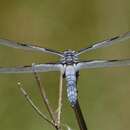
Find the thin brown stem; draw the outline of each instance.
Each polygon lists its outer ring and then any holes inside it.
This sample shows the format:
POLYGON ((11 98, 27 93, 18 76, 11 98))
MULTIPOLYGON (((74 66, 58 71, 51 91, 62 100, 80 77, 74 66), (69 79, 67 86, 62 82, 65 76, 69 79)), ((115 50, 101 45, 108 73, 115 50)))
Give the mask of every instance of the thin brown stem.
POLYGON ((18 84, 20 89, 22 93, 25 97, 27 101, 32 107, 40 117, 41 117, 54 127, 55 127, 55 123, 47 118, 38 108, 34 103, 30 97, 24 89, 25 88, 21 87, 21 83, 19 82, 18 84))
POLYGON ((60 76, 59 87, 59 94, 58 107, 57 120, 58 127, 60 128, 61 118, 62 102, 63 90, 63 76, 62 72, 60 72, 60 76))
POLYGON ((32 64, 34 74, 38 87, 40 91, 41 96, 46 107, 50 115, 50 116, 54 123, 55 123, 55 119, 56 121, 52 108, 51 107, 48 99, 44 88, 44 84, 43 86, 40 81, 40 77, 38 75, 35 70, 35 66, 36 65, 32 64))
POLYGON ((81 110, 80 105, 78 101, 78 99, 75 105, 75 106, 72 107, 75 113, 75 115, 77 120, 78 126, 79 124, 79 129, 82 130, 88 130, 87 127, 85 120, 83 116, 83 114, 81 110))

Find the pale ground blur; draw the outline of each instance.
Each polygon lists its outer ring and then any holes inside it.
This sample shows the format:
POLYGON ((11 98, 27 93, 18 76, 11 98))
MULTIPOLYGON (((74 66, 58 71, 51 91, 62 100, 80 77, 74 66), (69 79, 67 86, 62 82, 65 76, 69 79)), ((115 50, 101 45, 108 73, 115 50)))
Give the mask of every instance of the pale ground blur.
MULTIPOLYGON (((94 42, 102 40, 125 32, 130 31, 130 0, 99 0, 95 1, 89 0, 46 0, 0 0, 0 37, 12 40, 28 42, 34 42, 38 45, 63 51, 68 48, 76 50, 89 45, 94 42)), ((82 110, 88 123, 89 130, 130 130, 130 124, 130 67, 120 67, 118 68, 110 68, 89 70, 81 71, 78 86, 82 110)), ((33 99, 46 114, 46 108, 42 105, 34 78, 32 74, 0 74, 0 130, 53 130, 53 128, 35 114, 32 108, 26 103, 17 86, 17 81, 21 81, 26 89, 32 96, 33 99)), ((7 66, 26 65, 34 63, 43 63, 53 61, 58 61, 57 57, 51 55, 32 52, 28 52, 11 48, 0 46, 0 66, 7 66)), ((101 58, 112 59, 130 58, 130 40, 127 40, 124 44, 114 45, 110 47, 93 51, 88 54, 81 55, 82 59, 97 59, 101 58)), ((52 104, 56 109, 56 103, 58 95, 58 83, 59 73, 53 72, 41 74, 42 81, 46 87, 47 93, 52 104)), ((62 121, 75 130, 78 130, 74 114, 66 99, 66 94, 64 94, 64 102, 62 116, 62 121)), ((64 83, 64 91, 66 91, 66 87, 64 83)))

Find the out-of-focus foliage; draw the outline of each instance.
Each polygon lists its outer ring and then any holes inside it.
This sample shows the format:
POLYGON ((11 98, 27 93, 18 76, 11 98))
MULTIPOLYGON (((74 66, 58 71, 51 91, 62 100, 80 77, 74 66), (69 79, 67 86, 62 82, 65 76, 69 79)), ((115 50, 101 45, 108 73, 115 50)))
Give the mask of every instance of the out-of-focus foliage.
MULTIPOLYGON (((83 47, 85 47, 96 41, 105 39, 122 33, 130 30, 130 0, 54 0, 0 0, 0 38, 4 38, 12 40, 28 42, 34 42, 38 45, 59 50, 72 49, 77 50, 83 47)), ((89 128, 89 130, 130 130, 130 101, 129 103, 130 95, 130 67, 120 67, 118 68, 110 68, 89 70, 81 71, 78 85, 79 93, 79 97, 82 109, 89 128)), ((35 102, 35 103, 39 105, 43 112, 47 114, 45 108, 42 104, 39 95, 36 83, 32 74, 0 74, 0 130, 53 130, 53 128, 40 118, 36 114, 30 106, 26 103, 17 86, 17 81, 21 81, 25 88, 30 94, 35 102)), ((0 66, 7 66, 26 65, 34 63, 43 63, 53 61, 58 61, 57 57, 50 55, 14 49, 6 47, 0 46, 0 66)), ((97 50, 81 56, 81 59, 101 58, 105 59, 126 58, 130 57, 130 39, 122 44, 112 46, 107 48, 97 50)), ((58 85, 59 73, 50 72, 48 73, 40 74, 41 78, 44 83, 48 95, 52 105, 55 109, 58 96, 58 85)), ((62 117, 62 121, 73 129, 78 130, 74 114, 66 99, 66 94, 64 94, 62 117)), ((64 83, 64 91, 66 91, 66 87, 64 83)))

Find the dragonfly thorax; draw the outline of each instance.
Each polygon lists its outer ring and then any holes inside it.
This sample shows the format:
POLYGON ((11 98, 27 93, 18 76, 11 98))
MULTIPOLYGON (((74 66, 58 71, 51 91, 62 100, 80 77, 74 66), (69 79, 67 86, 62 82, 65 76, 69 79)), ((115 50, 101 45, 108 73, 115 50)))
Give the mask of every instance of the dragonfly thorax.
POLYGON ((62 63, 67 65, 71 65, 72 64, 77 63, 78 59, 78 56, 76 56, 76 52, 71 50, 68 50, 64 51, 64 56, 61 60, 62 63))

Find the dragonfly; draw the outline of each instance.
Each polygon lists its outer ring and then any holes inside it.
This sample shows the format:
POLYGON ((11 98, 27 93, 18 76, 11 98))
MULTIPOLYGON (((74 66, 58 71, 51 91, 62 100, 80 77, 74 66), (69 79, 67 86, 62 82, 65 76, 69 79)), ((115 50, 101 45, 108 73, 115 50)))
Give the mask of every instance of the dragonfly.
POLYGON ((58 51, 51 49, 45 48, 27 43, 21 42, 17 42, 5 39, 0 39, 0 45, 2 45, 14 48, 23 49, 29 51, 34 51, 38 52, 51 54, 54 55, 59 56, 59 61, 54 63, 35 64, 33 67, 32 65, 13 67, 0 67, 0 73, 33 73, 34 67, 36 72, 41 72, 58 71, 62 72, 64 78, 66 79, 67 93, 68 100, 70 104, 74 110, 75 114, 76 115, 80 130, 87 130, 87 127, 81 110, 80 107, 78 99, 77 82, 79 75, 79 71, 83 69, 90 69, 97 68, 110 67, 129 66, 130 64, 130 59, 107 60, 100 59, 92 60, 80 60, 79 57, 81 54, 89 52, 99 48, 103 48, 114 44, 116 43, 120 43, 130 38, 130 32, 127 32, 123 34, 118 36, 117 36, 101 41, 91 44, 88 47, 80 49, 79 51, 75 51, 70 49, 63 51, 58 51))

